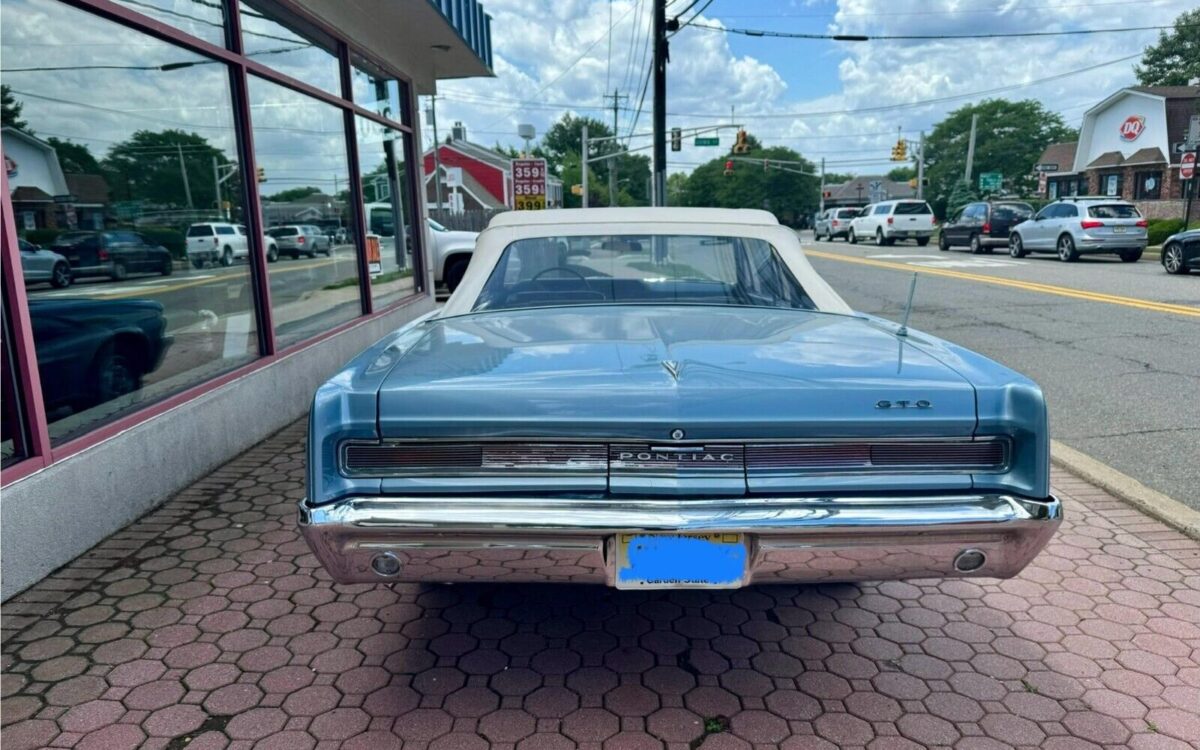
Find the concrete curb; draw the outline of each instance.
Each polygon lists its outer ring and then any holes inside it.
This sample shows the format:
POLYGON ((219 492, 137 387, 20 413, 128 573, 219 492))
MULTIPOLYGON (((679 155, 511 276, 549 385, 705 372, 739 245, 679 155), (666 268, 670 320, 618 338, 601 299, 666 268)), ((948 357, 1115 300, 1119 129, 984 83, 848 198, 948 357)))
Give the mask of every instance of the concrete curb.
POLYGON ((1107 491, 1117 498, 1194 539, 1200 540, 1200 512, 1146 486, 1134 479, 1083 453, 1067 446, 1056 440, 1051 440, 1051 457, 1053 463, 1107 491))

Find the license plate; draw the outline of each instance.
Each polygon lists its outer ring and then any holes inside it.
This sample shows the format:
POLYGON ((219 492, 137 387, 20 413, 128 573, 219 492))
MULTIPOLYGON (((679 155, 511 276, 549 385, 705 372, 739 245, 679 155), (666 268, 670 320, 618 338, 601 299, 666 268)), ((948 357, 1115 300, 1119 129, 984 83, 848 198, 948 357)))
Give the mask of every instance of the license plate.
POLYGON ((743 584, 747 566, 747 547, 743 535, 735 533, 688 534, 649 533, 645 534, 620 534, 617 538, 617 554, 616 587, 620 589, 703 588, 737 588, 743 584))
POLYGON ((1114 233, 1125 233, 1128 229, 1124 226, 1116 226, 1112 228, 1114 233))

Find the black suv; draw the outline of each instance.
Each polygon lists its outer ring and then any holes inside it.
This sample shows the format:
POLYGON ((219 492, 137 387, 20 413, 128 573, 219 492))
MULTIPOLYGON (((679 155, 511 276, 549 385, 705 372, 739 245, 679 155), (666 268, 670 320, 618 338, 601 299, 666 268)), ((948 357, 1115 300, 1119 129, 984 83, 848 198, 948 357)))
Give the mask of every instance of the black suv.
POLYGON ((119 281, 135 273, 153 273, 170 276, 173 269, 173 260, 168 250, 153 243, 141 234, 126 230, 94 231, 77 231, 67 232, 57 236, 50 248, 66 258, 69 263, 72 277, 107 276, 119 281))
POLYGON ((1035 211, 1032 206, 1023 202, 998 200, 969 203, 957 212, 943 225, 938 243, 939 250, 946 251, 955 246, 967 246, 973 254, 990 253, 997 247, 1007 247, 1011 228, 1031 217, 1035 211))

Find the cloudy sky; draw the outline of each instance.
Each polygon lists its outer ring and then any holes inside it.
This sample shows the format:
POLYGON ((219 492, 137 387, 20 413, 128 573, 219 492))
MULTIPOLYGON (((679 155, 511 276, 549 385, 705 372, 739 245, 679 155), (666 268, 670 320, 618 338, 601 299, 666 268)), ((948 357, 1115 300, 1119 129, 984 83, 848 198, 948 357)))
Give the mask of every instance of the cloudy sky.
MULTIPOLYGON (((668 78, 668 127, 691 127, 729 121, 730 114, 768 145, 786 145, 815 160, 826 158, 828 171, 861 173, 884 172, 898 127, 911 139, 963 104, 990 96, 1037 99, 1077 127, 1085 110, 1118 88, 1135 83, 1131 58, 1158 37, 1155 31, 1016 39, 846 42, 749 37, 689 26, 672 39, 668 78)), ((637 113, 648 56, 650 0, 484 0, 491 15, 496 78, 443 81, 439 86, 438 119, 442 136, 456 119, 465 122, 472 141, 518 145, 517 124, 529 122, 541 133, 566 111, 613 120, 603 94, 617 90, 630 98, 618 113, 619 133, 650 131, 652 91, 647 91, 639 118, 637 113)), ((712 0, 696 25, 821 34, 966 34, 1095 29, 1165 25, 1193 5, 1187 0, 732 0, 712 0)), ((714 149, 695 148, 687 141, 683 152, 668 154, 671 171, 687 170, 719 153, 714 149)), ((667 14, 682 12, 692 0, 673 0, 667 14)), ((632 146, 649 144, 650 138, 639 138, 632 146)))

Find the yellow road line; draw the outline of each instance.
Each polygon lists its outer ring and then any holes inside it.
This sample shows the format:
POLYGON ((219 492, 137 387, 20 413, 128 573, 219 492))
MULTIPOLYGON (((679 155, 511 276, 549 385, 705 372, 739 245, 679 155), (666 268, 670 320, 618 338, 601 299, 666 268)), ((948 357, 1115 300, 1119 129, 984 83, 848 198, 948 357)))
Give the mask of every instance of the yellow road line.
POLYGON ((883 261, 806 249, 805 255, 850 263, 854 263, 907 272, 914 272, 972 281, 1083 300, 1119 305, 1153 311, 1195 317, 1200 317, 1200 307, 1172 304, 1038 283, 931 267, 883 261))

